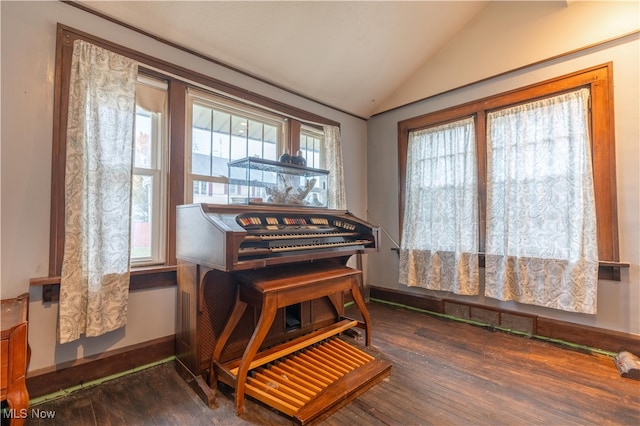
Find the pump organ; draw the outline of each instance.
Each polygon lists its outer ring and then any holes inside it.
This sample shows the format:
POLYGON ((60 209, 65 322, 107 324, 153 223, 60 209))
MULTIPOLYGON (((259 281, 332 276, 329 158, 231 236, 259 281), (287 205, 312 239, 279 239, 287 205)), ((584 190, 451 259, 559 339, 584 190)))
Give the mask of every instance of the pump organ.
MULTIPOLYGON (((178 296, 177 359, 185 375, 199 386, 193 386, 209 404, 213 401, 213 393, 207 386, 214 387, 218 379, 236 388, 237 412, 243 411, 242 394, 245 390, 242 362, 254 361, 245 359, 257 334, 261 334, 259 348, 252 349, 285 348, 293 341, 304 342, 305 337, 335 327, 338 333, 345 329, 343 289, 351 289, 363 319, 350 324, 366 329, 366 343, 370 343, 368 314, 359 291, 361 273, 345 266, 352 255, 378 251, 378 229, 346 211, 317 208, 270 206, 192 204, 178 206, 176 218, 176 252, 178 260, 178 296), (268 332, 258 331, 265 308, 246 295, 251 291, 264 297, 277 286, 281 300, 287 298, 296 302, 289 306, 279 306, 268 332), (296 281, 310 285, 317 297, 312 299, 295 295, 296 281), (328 289, 342 289, 339 293, 323 294, 324 281, 328 289), (249 309, 244 310, 243 296, 249 299, 249 309), (325 280, 317 283, 308 283, 312 279, 325 280)), ((288 402, 261 400, 303 424, 321 413, 301 414, 310 411, 305 405, 290 408, 288 402)), ((373 360, 379 365, 362 378, 358 393, 389 374, 390 365, 373 360)), ((246 392, 252 396, 250 382, 250 377, 247 381, 246 392)), ((323 395, 331 392, 324 389, 323 395)))

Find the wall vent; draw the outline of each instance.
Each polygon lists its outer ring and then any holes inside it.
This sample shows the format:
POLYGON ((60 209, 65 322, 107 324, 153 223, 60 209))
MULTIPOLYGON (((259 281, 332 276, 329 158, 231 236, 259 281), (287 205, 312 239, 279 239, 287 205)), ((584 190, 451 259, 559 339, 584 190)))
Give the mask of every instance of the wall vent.
POLYGON ((453 302, 445 299, 444 304, 444 313, 457 318, 474 321, 476 322, 503 329, 526 334, 531 335, 535 334, 536 328, 536 317, 531 315, 517 313, 504 311, 497 308, 490 308, 469 304, 462 302, 453 302))

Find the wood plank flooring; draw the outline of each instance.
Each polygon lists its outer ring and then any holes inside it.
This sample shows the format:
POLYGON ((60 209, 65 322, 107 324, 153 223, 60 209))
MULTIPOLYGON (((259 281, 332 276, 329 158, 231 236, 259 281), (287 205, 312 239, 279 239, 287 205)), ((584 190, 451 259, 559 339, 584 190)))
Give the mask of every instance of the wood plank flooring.
MULTIPOLYGON (((393 364, 391 375, 321 423, 328 426, 392 425, 640 425, 640 381, 621 378, 610 357, 578 351, 546 342, 482 328, 372 301, 368 306, 372 319, 374 348, 393 364)), ((217 392, 216 409, 209 409, 178 375, 170 362, 32 407, 40 412, 55 412, 55 418, 27 418, 28 426, 77 425, 287 425, 292 421, 266 407, 248 400, 244 416, 235 417, 230 391, 217 392)), ((360 346, 363 341, 346 338, 360 346)))

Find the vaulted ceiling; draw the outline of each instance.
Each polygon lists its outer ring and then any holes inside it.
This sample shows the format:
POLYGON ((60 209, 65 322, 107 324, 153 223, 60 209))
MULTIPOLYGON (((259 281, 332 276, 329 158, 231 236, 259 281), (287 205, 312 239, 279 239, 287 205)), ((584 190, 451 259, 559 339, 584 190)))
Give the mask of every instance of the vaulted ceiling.
POLYGON ((363 118, 368 118, 379 103, 388 97, 482 11, 489 2, 483 1, 249 1, 80 1, 83 6, 158 37, 194 51, 280 87, 313 100, 363 118))

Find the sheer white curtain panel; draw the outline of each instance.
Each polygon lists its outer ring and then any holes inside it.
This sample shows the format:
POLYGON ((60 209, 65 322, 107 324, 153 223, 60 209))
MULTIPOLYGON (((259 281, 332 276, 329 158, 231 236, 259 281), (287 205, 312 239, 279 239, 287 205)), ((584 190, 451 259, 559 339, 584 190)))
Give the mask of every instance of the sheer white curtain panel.
POLYGON ((588 109, 589 89, 576 91, 490 113, 487 118, 487 224, 485 286, 485 295, 497 299, 514 301, 568 311, 592 314, 596 313, 598 265, 597 234, 592 162, 588 126, 588 109))
POLYGON ((87 336, 97 336, 126 325, 129 280, 131 187, 137 62, 81 40, 76 40, 73 47, 67 132, 65 181, 65 242, 61 276, 58 330, 58 342, 65 343, 78 339, 83 332, 87 336))
POLYGON ((478 210, 475 126, 473 117, 458 121, 410 133, 407 156, 407 181, 400 258, 399 280, 401 284, 467 295, 477 295, 479 290, 478 247, 478 210))
POLYGON ((340 128, 336 126, 324 125, 323 127, 325 140, 324 159, 324 164, 329 171, 328 180, 328 208, 343 210, 347 208, 344 181, 343 160, 341 138, 340 128))

